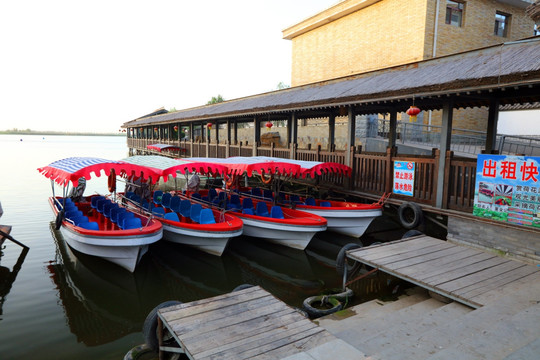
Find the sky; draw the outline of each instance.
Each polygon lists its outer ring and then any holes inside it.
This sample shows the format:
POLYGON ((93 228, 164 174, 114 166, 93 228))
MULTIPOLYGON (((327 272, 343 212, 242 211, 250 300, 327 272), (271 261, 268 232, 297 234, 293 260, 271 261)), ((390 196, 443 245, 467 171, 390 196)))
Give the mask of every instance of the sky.
POLYGON ((67 131, 118 132, 122 124, 151 112, 161 107, 183 109, 206 104, 213 96, 221 95, 227 100, 276 90, 279 83, 291 85, 291 41, 282 39, 282 30, 303 20, 335 4, 339 0, 214 0, 198 1, 166 0, 147 1, 133 0, 84 1, 62 0, 30 0, 26 1, 2 1, 0 7, 0 130, 21 129, 67 131))
MULTIPOLYGON (((219 95, 228 100, 276 90, 279 83, 291 84, 292 43, 282 38, 282 30, 303 20, 339 2, 335 0, 208 0, 204 1, 158 0, 152 2, 137 0, 80 1, 66 0, 30 0, 26 1, 2 1, 0 5, 0 130, 21 129, 107 133, 118 132, 122 124, 161 108, 179 110, 206 104, 212 97, 219 95)), ((514 115, 500 114, 500 133, 540 134, 539 113, 519 112, 514 115)))

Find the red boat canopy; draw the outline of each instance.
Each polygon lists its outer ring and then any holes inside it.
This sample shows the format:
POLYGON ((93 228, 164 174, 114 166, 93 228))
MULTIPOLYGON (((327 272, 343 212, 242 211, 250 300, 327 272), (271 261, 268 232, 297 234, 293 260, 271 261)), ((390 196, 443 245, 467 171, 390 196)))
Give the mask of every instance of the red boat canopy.
POLYGON ((316 175, 320 175, 324 173, 335 173, 350 176, 352 171, 350 167, 342 164, 331 162, 321 162, 294 160, 260 156, 255 157, 232 157, 224 159, 220 158, 188 158, 184 160, 196 162, 203 161, 210 163, 223 165, 227 167, 229 175, 240 175, 246 172, 248 176, 252 176, 252 172, 255 171, 260 174, 270 174, 292 176, 305 178, 309 174, 312 178, 316 175))
POLYGON ((164 150, 181 151, 185 151, 185 149, 183 149, 177 146, 166 144, 150 144, 152 145, 147 145, 147 149, 154 150, 158 150, 156 151, 160 152, 164 150))
POLYGON ((116 174, 143 174, 143 178, 147 179, 151 177, 154 184, 161 175, 161 172, 143 166, 127 163, 127 162, 88 157, 71 157, 53 162, 47 166, 37 169, 41 174, 61 185, 65 185, 70 180, 75 188, 78 184, 78 179, 83 176, 89 181, 92 171, 98 178, 101 174, 103 170, 108 177, 113 169, 116 174))
POLYGON ((149 155, 145 156, 133 156, 122 160, 122 161, 136 165, 150 168, 159 173, 167 180, 168 175, 176 175, 176 171, 183 174, 187 172, 193 172, 219 174, 226 174, 228 170, 226 166, 210 162, 203 158, 200 159, 203 161, 186 161, 182 159, 174 159, 162 156, 154 155, 149 155))

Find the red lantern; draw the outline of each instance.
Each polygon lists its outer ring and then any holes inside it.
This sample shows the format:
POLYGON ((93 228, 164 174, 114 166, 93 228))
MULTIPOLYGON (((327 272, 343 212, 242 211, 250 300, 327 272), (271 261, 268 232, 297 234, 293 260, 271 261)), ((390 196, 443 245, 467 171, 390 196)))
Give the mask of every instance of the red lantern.
POLYGON ((273 126, 273 123, 269 121, 264 125, 268 128, 269 131, 273 126))
POLYGON ((207 124, 207 128, 210 129, 212 128, 212 123, 210 122, 208 123, 207 124))
POLYGON ((406 112, 407 115, 409 115, 409 122, 416 122, 417 115, 422 111, 417 107, 413 105, 414 106, 410 106, 410 107, 406 112))
POLYGON ((159 129, 156 127, 154 127, 154 131, 157 131, 159 129))
POLYGON ((174 127, 174 131, 177 131, 178 130, 178 126, 175 125, 174 127))

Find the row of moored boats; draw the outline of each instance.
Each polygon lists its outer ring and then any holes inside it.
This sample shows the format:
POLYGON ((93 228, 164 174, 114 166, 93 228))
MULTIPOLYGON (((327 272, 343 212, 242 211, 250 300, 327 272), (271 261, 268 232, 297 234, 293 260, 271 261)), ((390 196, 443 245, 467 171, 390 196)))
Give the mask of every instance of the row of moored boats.
POLYGON ((53 195, 49 201, 56 218, 56 227, 70 246, 80 252, 106 259, 132 272, 151 244, 162 239, 176 243, 192 246, 211 254, 219 256, 224 252, 230 239, 242 234, 301 250, 305 249, 317 232, 328 230, 359 238, 374 218, 382 214, 383 201, 367 204, 319 199, 280 191, 282 179, 314 177, 327 172, 350 175, 350 168, 336 163, 309 162, 263 157, 239 157, 224 159, 196 158, 178 160, 159 156, 135 156, 118 161, 95 158, 67 158, 52 163, 38 170, 45 176, 62 187, 62 195, 53 195), (165 191, 153 189, 161 177, 165 181, 180 174, 198 174, 225 179, 226 185, 216 188, 165 191), (85 183, 93 174, 99 176, 103 172, 108 175, 108 194, 84 196, 85 183), (241 186, 240 178, 244 177, 261 176, 261 182, 269 188, 241 186), (121 177, 126 183, 126 191, 116 192, 116 183, 121 177))

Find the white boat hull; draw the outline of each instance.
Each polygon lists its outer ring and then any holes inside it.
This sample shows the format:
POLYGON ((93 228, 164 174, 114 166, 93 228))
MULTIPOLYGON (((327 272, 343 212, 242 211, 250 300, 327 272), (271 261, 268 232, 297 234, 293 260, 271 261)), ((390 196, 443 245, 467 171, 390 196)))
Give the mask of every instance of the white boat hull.
POLYGON ((361 237, 365 232, 370 223, 377 217, 382 215, 382 209, 359 210, 349 209, 313 208, 298 207, 299 210, 307 212, 324 217, 328 223, 328 230, 338 233, 357 238, 361 237))
POLYGON ((296 225, 284 224, 268 221, 263 221, 245 217, 240 217, 244 223, 244 234, 253 237, 262 238, 273 243, 286 246, 297 249, 302 250, 306 248, 313 237, 318 232, 323 231, 327 228, 326 224, 322 225, 312 226, 296 225))
POLYGON ((69 246, 78 251, 85 254, 99 257, 116 264, 131 272, 134 272, 136 266, 142 257, 147 252, 149 244, 159 241, 163 235, 162 231, 150 235, 146 235, 139 237, 132 236, 126 237, 108 237, 102 236, 98 237, 83 235, 75 231, 69 229, 63 225, 60 230, 65 240, 69 246))
POLYGON ((164 232, 164 239, 170 242, 191 246, 213 255, 221 256, 226 249, 229 239, 233 237, 242 235, 243 231, 242 229, 227 232, 209 231, 189 229, 170 225, 164 222, 163 224, 164 232))

